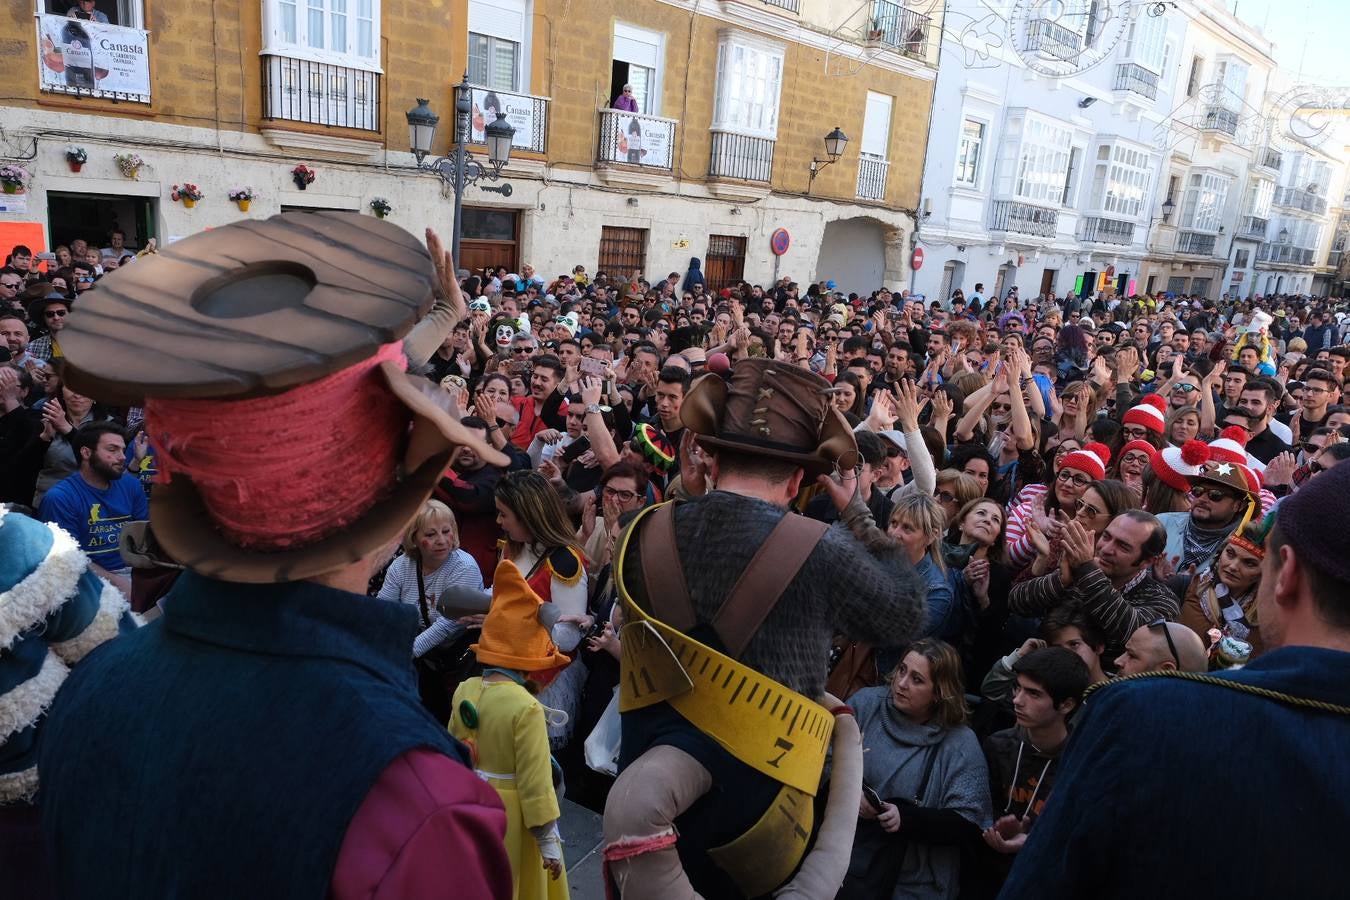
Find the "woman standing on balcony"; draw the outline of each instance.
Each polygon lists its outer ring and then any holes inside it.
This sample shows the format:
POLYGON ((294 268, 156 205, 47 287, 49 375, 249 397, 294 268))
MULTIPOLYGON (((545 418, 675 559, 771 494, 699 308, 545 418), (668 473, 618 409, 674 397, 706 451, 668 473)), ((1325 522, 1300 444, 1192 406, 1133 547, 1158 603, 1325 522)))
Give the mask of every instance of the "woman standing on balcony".
POLYGON ((637 113, 639 109, 631 84, 625 84, 622 89, 621 93, 616 97, 611 105, 613 109, 637 113))

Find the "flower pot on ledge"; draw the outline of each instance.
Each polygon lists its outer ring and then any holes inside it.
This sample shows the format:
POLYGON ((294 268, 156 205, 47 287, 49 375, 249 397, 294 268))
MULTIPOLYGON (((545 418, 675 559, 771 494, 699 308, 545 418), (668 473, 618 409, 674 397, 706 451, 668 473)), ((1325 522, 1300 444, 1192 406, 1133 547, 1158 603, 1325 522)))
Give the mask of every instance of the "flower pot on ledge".
POLYGON ((79 173, 82 169, 83 163, 71 160, 68 160, 70 168, 73 173, 79 173))
POLYGON ((18 185, 6 182, 7 183, 3 183, 3 193, 8 194, 18 194, 18 185))
POLYGON ((241 212, 248 212, 251 204, 251 200, 245 199, 241 199, 236 201, 238 207, 241 212))
POLYGON ((197 202, 196 200, 189 198, 185 198, 181 199, 184 206, 189 209, 194 208, 197 202))
POLYGON ((307 182, 303 176, 294 176, 293 179, 298 190, 306 190, 307 186, 307 182))

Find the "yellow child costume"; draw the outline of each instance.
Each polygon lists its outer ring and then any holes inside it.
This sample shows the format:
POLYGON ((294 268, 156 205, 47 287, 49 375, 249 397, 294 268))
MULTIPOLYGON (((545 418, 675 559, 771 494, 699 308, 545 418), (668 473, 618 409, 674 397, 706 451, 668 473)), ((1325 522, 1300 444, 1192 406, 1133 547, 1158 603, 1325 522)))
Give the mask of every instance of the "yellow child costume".
POLYGON ((482 676, 462 682, 453 697, 450 733, 471 748, 476 773, 497 790, 507 815, 506 849, 511 863, 515 900, 567 900, 569 893, 565 873, 561 873, 562 847, 556 826, 560 812, 553 784, 545 709, 524 686, 524 673, 565 665, 568 659, 556 648, 538 617, 543 601, 528 585, 519 569, 509 561, 500 562, 494 577, 493 598, 475 654, 487 668, 482 676), (556 860, 560 874, 552 877, 547 862, 556 860))

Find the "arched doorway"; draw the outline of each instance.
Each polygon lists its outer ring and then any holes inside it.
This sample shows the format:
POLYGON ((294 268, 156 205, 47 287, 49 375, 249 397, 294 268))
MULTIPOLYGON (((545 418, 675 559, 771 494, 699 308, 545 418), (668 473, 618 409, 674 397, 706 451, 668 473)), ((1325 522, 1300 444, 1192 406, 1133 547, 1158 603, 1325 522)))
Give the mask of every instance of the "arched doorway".
POLYGON ((858 293, 865 296, 889 282, 902 280, 896 272, 900 265, 890 257, 901 252, 899 237, 902 233, 869 216, 827 222, 825 228, 815 272, 815 281, 833 280, 841 291, 858 293))

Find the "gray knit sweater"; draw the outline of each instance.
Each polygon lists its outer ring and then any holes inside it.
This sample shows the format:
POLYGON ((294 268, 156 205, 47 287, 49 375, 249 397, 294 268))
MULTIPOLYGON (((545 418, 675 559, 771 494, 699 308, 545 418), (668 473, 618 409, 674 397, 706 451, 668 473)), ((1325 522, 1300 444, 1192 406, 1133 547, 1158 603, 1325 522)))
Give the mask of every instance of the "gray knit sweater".
MULTIPOLYGON (((831 637, 837 632, 869 644, 892 646, 911 640, 923 626, 926 585, 893 543, 881 542, 871 552, 843 523, 835 523, 818 544, 741 656, 741 661, 808 697, 817 697, 823 692, 831 637)), ((690 595, 700 622, 709 622, 759 548, 786 511, 762 500, 715 490, 676 507, 675 534, 690 595)), ((629 541, 625 569, 627 587, 638 605, 650 610, 641 569, 639 540, 629 541)), ((846 513, 843 522, 854 519, 846 513)))

